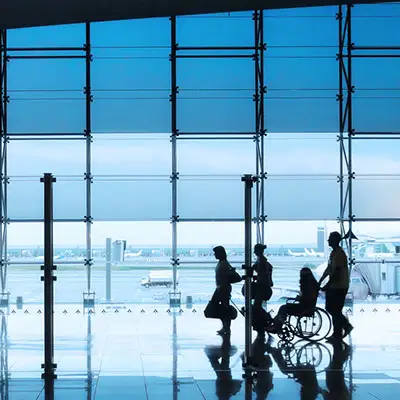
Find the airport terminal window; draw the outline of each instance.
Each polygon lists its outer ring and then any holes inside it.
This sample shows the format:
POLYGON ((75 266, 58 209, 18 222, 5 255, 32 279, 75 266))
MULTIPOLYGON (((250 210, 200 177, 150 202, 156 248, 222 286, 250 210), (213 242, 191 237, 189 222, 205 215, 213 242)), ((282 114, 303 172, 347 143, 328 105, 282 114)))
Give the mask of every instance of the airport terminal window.
MULTIPOLYGON (((91 137, 86 138, 85 60, 11 60, 8 64, 9 94, 8 133, 49 134, 72 133, 81 135, 71 140, 22 141, 23 136, 7 141, 7 213, 10 223, 7 227, 9 261, 15 269, 10 276, 14 292, 19 268, 36 268, 43 254, 43 186, 39 180, 44 172, 52 172, 57 178, 54 188, 54 213, 56 220, 69 220, 55 225, 56 256, 63 267, 57 287, 57 302, 80 302, 89 279, 83 260, 91 253, 94 262, 90 285, 100 302, 106 300, 106 238, 112 238, 112 299, 118 302, 142 302, 165 303, 170 289, 173 227, 176 223, 177 254, 180 261, 178 286, 184 298, 191 296, 197 302, 206 302, 214 287, 213 245, 226 245, 231 263, 240 268, 243 261, 243 173, 257 173, 256 145, 253 135, 256 129, 254 58, 177 58, 177 128, 181 134, 177 139, 177 216, 172 216, 173 192, 171 131, 173 119, 171 103, 170 20, 162 19, 92 23, 92 72, 91 137), (144 285, 158 272, 168 280, 166 285, 144 285), (184 133, 208 133, 205 140, 184 133), (69 293, 62 293, 66 285, 71 287, 69 293), (253 133, 244 139, 240 132, 253 133)), ((274 269, 274 281, 279 291, 273 297, 279 300, 286 290, 298 287, 298 270, 307 265, 317 274, 324 268, 329 251, 326 242, 329 231, 339 230, 339 168, 338 119, 337 6, 313 9, 265 11, 264 39, 268 46, 264 54, 265 114, 264 160, 265 240, 274 269)), ((397 212, 397 141, 353 140, 353 211, 356 218, 394 218, 397 212)), ((370 60, 356 58, 354 62, 353 122, 355 130, 395 131, 398 121, 393 83, 397 76, 396 61, 385 58, 370 60)), ((177 18, 177 41, 180 46, 254 46, 253 12, 177 18)), ((381 278, 390 281, 391 276, 381 275, 381 261, 399 254, 397 223, 375 221, 371 223, 354 223, 353 253, 358 268, 351 278, 351 284, 372 287, 381 278), (370 264, 368 283, 362 274, 370 264)), ((62 27, 15 30, 9 33, 9 46, 81 46, 85 41, 85 25, 81 24, 62 27)), ((361 34, 362 21, 379 8, 355 6, 353 35, 356 44, 393 44, 396 40, 396 19, 373 20, 377 29, 361 34)), ((256 212, 256 193, 253 189, 253 217, 261 217, 256 212)), ((242 297, 237 284, 232 297, 239 301, 242 297)), ((179 54, 195 55, 196 51, 178 50, 179 54)), ((253 225, 253 245, 258 239, 253 225)), ((239 49, 240 54, 253 52, 239 49)))

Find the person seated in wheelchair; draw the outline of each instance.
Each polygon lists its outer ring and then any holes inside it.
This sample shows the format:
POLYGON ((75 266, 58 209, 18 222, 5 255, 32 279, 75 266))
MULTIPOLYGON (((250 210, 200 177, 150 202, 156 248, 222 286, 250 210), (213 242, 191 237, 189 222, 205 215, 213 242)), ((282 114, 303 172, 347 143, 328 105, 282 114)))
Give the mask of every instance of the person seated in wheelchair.
POLYGON ((311 312, 316 306, 316 304, 320 287, 312 272, 309 268, 305 267, 300 270, 300 294, 295 298, 293 303, 289 302, 281 306, 274 320, 274 328, 278 333, 289 315, 299 316, 305 314, 309 311, 311 312))

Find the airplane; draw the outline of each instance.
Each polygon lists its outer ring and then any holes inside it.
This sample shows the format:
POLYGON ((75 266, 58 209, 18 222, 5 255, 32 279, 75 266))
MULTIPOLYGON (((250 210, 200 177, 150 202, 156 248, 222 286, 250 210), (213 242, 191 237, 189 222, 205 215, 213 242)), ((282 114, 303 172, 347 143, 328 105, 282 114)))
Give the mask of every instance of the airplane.
POLYGON ((302 252, 292 252, 291 249, 288 249, 288 253, 290 256, 297 257, 305 257, 309 255, 307 252, 309 251, 307 249, 303 249, 306 251, 302 252))
POLYGON ((325 256, 324 252, 315 252, 314 249, 308 250, 309 249, 305 249, 305 253, 306 252, 308 256, 315 257, 323 257, 325 256))
POLYGON ((136 253, 129 252, 125 252, 125 258, 138 257, 140 257, 144 251, 140 250, 136 253))

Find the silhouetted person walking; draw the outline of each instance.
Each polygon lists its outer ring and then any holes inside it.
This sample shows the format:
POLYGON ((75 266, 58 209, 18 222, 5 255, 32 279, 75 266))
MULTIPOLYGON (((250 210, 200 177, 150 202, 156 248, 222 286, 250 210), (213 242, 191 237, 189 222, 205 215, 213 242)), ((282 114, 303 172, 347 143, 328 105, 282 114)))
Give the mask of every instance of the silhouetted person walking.
POLYGON ((231 293, 232 287, 230 283, 230 271, 232 267, 227 260, 227 255, 224 246, 218 246, 213 249, 214 253, 216 259, 219 260, 215 270, 216 288, 212 300, 222 305, 223 314, 221 318, 222 324, 222 329, 217 332, 218 334, 223 335, 230 335, 230 331, 231 321, 229 310, 229 304, 231 293))
POLYGON ((329 282, 321 289, 326 292, 326 309, 332 316, 334 329, 333 334, 327 340, 341 340, 350 333, 353 328, 347 319, 342 313, 346 297, 349 287, 349 273, 347 257, 345 251, 339 246, 342 238, 339 232, 332 232, 329 237, 328 243, 332 250, 329 258, 328 265, 319 282, 320 285, 326 277, 329 277, 329 282))
POLYGON ((255 293, 253 294, 254 302, 253 314, 254 322, 254 327, 260 337, 265 336, 265 326, 268 322, 269 314, 265 313, 262 305, 264 301, 268 301, 272 295, 272 288, 273 284, 272 275, 273 268, 264 255, 264 251, 267 246, 259 243, 254 246, 254 254, 256 255, 257 259, 253 267, 256 274, 256 281, 253 287, 255 293))
POLYGON ((256 244, 254 247, 254 254, 256 255, 257 259, 254 265, 254 269, 257 274, 257 278, 255 288, 256 288, 255 293, 254 305, 255 309, 262 309, 262 301, 267 301, 271 298, 272 294, 272 285, 273 287, 272 272, 273 268, 264 255, 264 251, 267 246, 263 244, 256 244))

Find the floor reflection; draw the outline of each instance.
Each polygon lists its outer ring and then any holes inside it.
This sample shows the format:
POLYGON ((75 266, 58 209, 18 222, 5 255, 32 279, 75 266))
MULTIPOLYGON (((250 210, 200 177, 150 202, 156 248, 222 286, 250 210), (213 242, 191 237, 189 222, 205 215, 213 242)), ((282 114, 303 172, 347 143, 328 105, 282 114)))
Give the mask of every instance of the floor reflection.
POLYGON ((231 345, 231 340, 229 336, 223 336, 222 343, 220 346, 211 345, 205 347, 204 351, 216 375, 215 388, 215 392, 219 400, 225 400, 229 399, 241 390, 242 382, 241 380, 233 379, 230 366, 230 360, 238 351, 237 347, 231 345))
POLYGON ((0 344, 0 386, 1 400, 9 400, 9 381, 8 358, 8 337, 7 320, 5 314, 1 313, 1 321, 0 344))
MULTIPOLYGON (((345 343, 329 344, 325 342, 294 341, 289 343, 276 340, 254 339, 252 346, 254 369, 250 380, 244 381, 242 362, 244 324, 239 321, 231 337, 220 338, 215 335, 215 326, 204 323, 197 313, 169 312, 165 311, 142 313, 139 307, 137 313, 89 314, 61 314, 57 320, 59 328, 56 342, 57 380, 46 382, 40 379, 43 356, 42 330, 43 315, 37 313, 10 315, 1 314, 0 347, 0 399, 39 400, 74 398, 89 400, 115 399, 160 400, 248 399, 262 400, 277 398, 312 400, 384 400, 396 397, 400 388, 399 353, 395 340, 399 333, 396 323, 387 333, 388 340, 366 342, 360 329, 345 343)), ((379 318, 396 320, 386 313, 379 318)), ((359 318, 368 318, 362 314, 359 318)))

